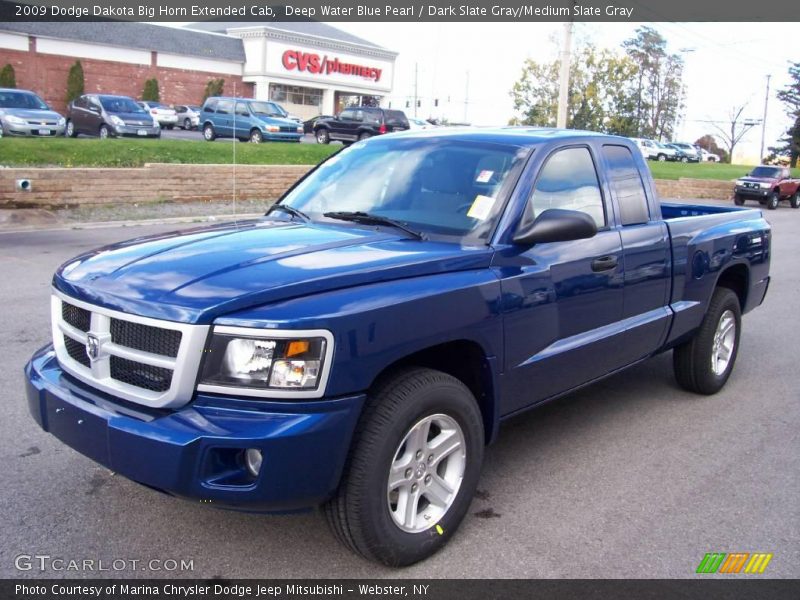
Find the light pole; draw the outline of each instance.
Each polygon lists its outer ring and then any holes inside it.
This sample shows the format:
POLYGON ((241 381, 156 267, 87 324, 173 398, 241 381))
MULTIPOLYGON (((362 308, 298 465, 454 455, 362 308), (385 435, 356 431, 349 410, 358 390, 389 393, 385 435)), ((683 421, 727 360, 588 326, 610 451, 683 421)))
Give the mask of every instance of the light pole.
POLYGON ((765 135, 767 116, 769 95, 770 87, 770 83, 771 75, 768 74, 766 78, 767 80, 762 125, 761 142, 760 147, 759 162, 763 162, 764 155, 765 135))

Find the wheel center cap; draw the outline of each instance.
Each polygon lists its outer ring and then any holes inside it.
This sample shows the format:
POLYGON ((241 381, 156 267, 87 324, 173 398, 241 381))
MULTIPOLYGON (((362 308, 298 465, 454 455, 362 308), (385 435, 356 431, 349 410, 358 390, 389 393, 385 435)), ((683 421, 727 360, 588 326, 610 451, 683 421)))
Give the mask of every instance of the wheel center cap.
POLYGON ((421 479, 426 474, 427 468, 425 463, 424 462, 420 462, 417 466, 415 472, 415 476, 417 479, 421 479))

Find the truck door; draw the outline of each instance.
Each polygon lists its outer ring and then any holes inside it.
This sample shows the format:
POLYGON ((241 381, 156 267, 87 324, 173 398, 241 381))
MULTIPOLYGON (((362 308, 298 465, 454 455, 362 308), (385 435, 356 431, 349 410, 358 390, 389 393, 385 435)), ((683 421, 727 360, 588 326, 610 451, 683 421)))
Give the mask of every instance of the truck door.
POLYGON ((620 232, 611 226, 613 220, 600 188, 596 168, 596 158, 589 147, 581 145, 556 150, 546 158, 535 182, 525 210, 532 211, 533 217, 550 208, 580 210, 592 216, 598 225, 598 233, 590 239, 536 244, 530 247, 515 246, 496 255, 495 264, 502 280, 505 345, 504 414, 508 413, 572 388, 603 375, 618 366, 616 356, 623 303, 623 268, 620 232))
POLYGON ((668 309, 671 277, 671 250, 669 233, 659 211, 655 215, 657 204, 654 198, 650 203, 640 172, 648 167, 644 164, 638 165, 630 149, 624 145, 604 144, 602 148, 602 156, 612 198, 617 208, 618 226, 622 242, 624 266, 624 297, 622 315, 622 323, 625 329, 616 352, 623 366, 650 355, 662 345, 672 312, 668 309))

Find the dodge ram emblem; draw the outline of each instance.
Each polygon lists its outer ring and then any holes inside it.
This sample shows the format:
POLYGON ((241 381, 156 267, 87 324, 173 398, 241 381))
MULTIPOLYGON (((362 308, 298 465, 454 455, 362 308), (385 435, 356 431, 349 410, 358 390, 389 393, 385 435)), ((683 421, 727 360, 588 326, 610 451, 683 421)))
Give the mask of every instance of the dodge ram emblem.
POLYGON ((89 359, 93 361, 97 359, 99 352, 100 343, 98 338, 93 334, 89 334, 87 338, 86 347, 86 353, 89 359))

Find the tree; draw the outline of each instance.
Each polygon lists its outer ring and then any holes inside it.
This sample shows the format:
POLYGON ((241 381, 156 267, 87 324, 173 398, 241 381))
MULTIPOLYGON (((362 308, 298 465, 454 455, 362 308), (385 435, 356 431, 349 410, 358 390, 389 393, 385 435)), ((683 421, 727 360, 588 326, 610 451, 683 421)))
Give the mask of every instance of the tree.
MULTIPOLYGON (((576 129, 583 129, 630 135, 635 130, 632 126, 632 90, 630 82, 635 70, 633 63, 625 57, 619 57, 607 50, 598 50, 589 44, 576 51, 570 66, 570 83, 568 93, 568 111, 567 126, 576 129)), ((528 58, 524 64, 520 79, 514 85, 510 93, 516 111, 521 114, 511 120, 511 124, 520 124, 540 126, 556 126, 559 86, 560 59, 544 64, 528 58)))
POLYGON ((0 87, 11 88, 16 88, 16 84, 15 71, 11 64, 6 64, 0 71, 0 87))
POLYGON ((159 85, 156 78, 152 78, 145 81, 143 90, 141 98, 144 101, 159 101, 160 99, 159 85))
POLYGON ((755 126, 759 124, 759 121, 743 118, 742 114, 748 104, 745 104, 738 107, 733 107, 729 114, 729 120, 724 127, 712 122, 713 127, 718 130, 718 135, 725 147, 728 154, 727 161, 732 162, 735 147, 744 136, 748 132, 755 126))
POLYGON ((716 154, 720 157, 720 162, 729 162, 729 156, 726 150, 718 145, 714 136, 709 134, 706 134, 696 140, 694 144, 702 148, 711 153, 716 154))
POLYGON ((777 93, 778 100, 785 104, 787 115, 792 121, 784 137, 780 139, 781 145, 769 148, 772 157, 788 155, 791 168, 797 167, 800 150, 800 62, 792 64, 789 68, 789 74, 792 80, 785 88, 777 93))
POLYGON ((650 27, 644 26, 637 28, 635 36, 622 44, 626 54, 638 69, 635 75, 635 108, 634 112, 638 127, 637 136, 660 139, 668 139, 672 137, 678 120, 684 107, 683 60, 680 55, 668 53, 666 39, 656 30, 650 27))
POLYGON ((71 67, 68 73, 67 81, 66 102, 68 103, 80 96, 84 93, 84 74, 81 62, 77 60, 71 67))
POLYGON ((215 96, 219 96, 223 95, 224 87, 224 78, 216 78, 214 79, 210 79, 207 83, 204 91, 203 100, 204 101, 209 97, 215 96))

